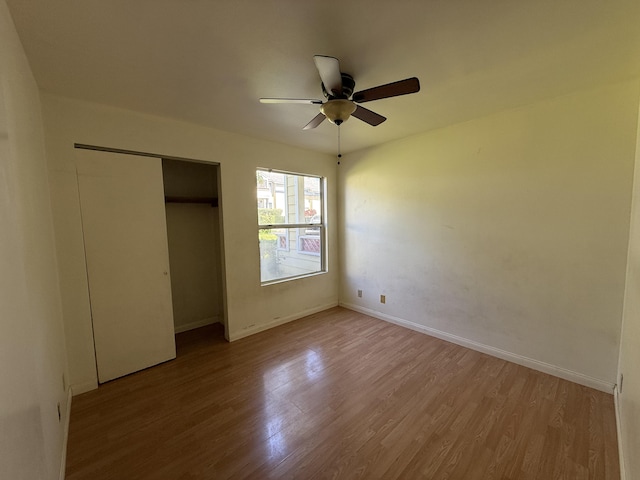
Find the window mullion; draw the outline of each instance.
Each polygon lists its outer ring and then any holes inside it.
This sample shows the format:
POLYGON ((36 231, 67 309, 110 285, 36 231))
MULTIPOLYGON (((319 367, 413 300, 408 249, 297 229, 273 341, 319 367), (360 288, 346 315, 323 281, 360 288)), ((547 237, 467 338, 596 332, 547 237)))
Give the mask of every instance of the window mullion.
POLYGON ((318 227, 324 225, 320 223, 303 223, 301 224, 276 224, 262 225, 258 225, 258 229, 266 229, 287 228, 301 228, 318 227))

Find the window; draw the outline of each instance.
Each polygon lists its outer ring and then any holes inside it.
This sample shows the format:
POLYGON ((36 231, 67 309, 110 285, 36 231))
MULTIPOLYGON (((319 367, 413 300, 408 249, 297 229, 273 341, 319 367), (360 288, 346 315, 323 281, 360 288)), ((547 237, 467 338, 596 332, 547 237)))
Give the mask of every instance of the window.
POLYGON ((289 173, 271 170, 258 169, 256 173, 257 186, 258 236, 259 241, 261 282, 265 284, 296 278, 325 271, 325 250, 324 195, 325 181, 322 177, 289 173))

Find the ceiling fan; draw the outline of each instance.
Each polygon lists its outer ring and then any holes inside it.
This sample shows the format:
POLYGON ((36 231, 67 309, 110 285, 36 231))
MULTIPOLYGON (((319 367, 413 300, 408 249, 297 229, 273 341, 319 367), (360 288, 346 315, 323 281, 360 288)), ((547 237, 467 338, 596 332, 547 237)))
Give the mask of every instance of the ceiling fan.
POLYGON ((326 101, 313 99, 271 98, 261 98, 260 103, 292 103, 320 105, 320 113, 302 128, 306 130, 315 128, 327 118, 334 124, 339 126, 351 116, 355 117, 373 126, 377 126, 387 119, 383 116, 356 104, 397 96, 414 93, 420 90, 419 78, 414 77, 371 88, 354 93, 355 81, 351 75, 341 72, 338 59, 330 56, 316 55, 314 61, 322 81, 321 85, 326 101))

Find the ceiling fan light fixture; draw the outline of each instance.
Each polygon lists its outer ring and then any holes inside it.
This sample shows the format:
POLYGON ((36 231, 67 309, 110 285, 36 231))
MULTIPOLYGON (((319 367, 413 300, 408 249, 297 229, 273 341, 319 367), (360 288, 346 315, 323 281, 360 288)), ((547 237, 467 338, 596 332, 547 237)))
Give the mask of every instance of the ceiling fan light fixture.
POLYGON ((352 113, 356 110, 356 106, 352 101, 345 99, 332 99, 323 104, 320 108, 321 111, 329 121, 337 125, 341 124, 349 118, 352 113))

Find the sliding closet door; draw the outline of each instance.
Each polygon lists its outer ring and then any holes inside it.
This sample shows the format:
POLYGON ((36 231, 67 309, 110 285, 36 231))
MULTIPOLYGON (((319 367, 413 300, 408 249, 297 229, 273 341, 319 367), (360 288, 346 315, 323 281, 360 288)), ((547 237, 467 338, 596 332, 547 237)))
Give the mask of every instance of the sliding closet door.
POLYGON ((86 257, 98 376, 100 383, 152 366, 175 357, 175 347, 161 161, 161 159, 86 150, 76 150, 78 182, 86 257))

